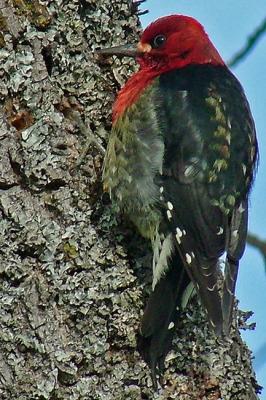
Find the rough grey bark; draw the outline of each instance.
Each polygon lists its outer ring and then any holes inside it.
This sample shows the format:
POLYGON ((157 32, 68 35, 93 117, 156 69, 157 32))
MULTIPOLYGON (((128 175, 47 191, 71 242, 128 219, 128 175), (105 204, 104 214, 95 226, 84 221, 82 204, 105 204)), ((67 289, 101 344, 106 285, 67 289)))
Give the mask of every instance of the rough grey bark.
POLYGON ((135 8, 129 0, 83 0, 77 1, 0 0, 0 97, 1 105, 0 232, 0 396, 1 400, 22 399, 103 400, 108 399, 216 399, 241 400, 253 398, 250 388, 256 386, 250 362, 250 353, 236 332, 229 342, 219 344, 207 328, 206 320, 195 300, 183 316, 173 350, 168 359, 163 390, 153 395, 149 372, 136 351, 136 333, 149 285, 150 272, 148 246, 132 232, 132 228, 115 220, 111 206, 105 203, 101 185, 102 149, 105 145, 110 127, 110 112, 115 93, 134 69, 134 62, 126 60, 98 60, 90 51, 96 47, 137 40, 139 29, 138 19, 134 14, 135 8))

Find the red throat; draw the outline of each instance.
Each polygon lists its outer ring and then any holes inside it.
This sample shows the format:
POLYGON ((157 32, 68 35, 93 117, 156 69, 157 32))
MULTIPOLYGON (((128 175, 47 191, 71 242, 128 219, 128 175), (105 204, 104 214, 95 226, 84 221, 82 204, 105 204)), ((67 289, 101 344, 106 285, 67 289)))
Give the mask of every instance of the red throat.
POLYGON ((125 85, 120 91, 114 104, 113 109, 113 125, 119 117, 124 113, 126 109, 136 102, 141 93, 145 88, 151 84, 154 78, 161 73, 161 72, 150 69, 142 69, 136 73, 127 81, 125 85))

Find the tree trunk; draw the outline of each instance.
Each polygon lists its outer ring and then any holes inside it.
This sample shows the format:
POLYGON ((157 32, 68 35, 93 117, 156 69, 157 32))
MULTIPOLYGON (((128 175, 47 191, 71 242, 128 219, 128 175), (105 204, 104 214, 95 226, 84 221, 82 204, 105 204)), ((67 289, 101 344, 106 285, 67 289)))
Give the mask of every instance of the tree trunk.
POLYGON ((135 67, 133 61, 116 59, 102 60, 93 55, 92 49, 137 40, 140 28, 135 6, 128 0, 82 0, 78 1, 48 0, 0 0, 0 75, 1 108, 0 239, 1 312, 0 317, 0 396, 2 400, 23 399, 101 400, 110 399, 219 399, 238 400, 256 398, 252 388, 256 387, 250 360, 250 353, 236 332, 228 342, 219 344, 208 328, 200 307, 194 300, 183 317, 167 365, 163 387, 158 394, 153 394, 149 372, 136 350, 136 335, 150 282, 149 246, 133 233, 133 228, 117 221, 110 205, 102 194, 101 175, 103 152, 110 128, 111 105, 117 91, 135 67))

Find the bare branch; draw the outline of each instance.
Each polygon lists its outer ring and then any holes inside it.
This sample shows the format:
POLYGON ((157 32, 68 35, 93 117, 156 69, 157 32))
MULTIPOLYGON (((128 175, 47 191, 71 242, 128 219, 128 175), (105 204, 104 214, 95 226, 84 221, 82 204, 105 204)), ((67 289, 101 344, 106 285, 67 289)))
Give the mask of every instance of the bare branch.
POLYGON ((132 2, 132 12, 137 15, 140 16, 148 13, 149 11, 147 9, 142 11, 142 10, 139 9, 140 5, 143 5, 141 4, 147 1, 145 0, 136 0, 132 2))
POLYGON ((256 235, 249 233, 247 237, 247 243, 256 248, 260 251, 263 257, 265 263, 266 265, 266 241, 259 238, 256 235))
POLYGON ((266 32, 266 18, 264 18, 262 22, 257 28, 248 38, 246 43, 243 48, 238 51, 232 58, 228 63, 228 66, 233 67, 234 67, 248 55, 253 49, 257 44, 259 40, 266 32))

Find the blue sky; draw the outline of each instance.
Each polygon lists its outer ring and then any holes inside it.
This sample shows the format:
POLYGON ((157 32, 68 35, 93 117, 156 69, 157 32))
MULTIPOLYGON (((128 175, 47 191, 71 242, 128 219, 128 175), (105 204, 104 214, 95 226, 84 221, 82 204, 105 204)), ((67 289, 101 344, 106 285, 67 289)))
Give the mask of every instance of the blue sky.
MULTIPOLYGON (((168 0, 164 2, 160 0, 149 0, 141 6, 150 10, 149 14, 141 17, 143 28, 160 16, 178 13, 192 16, 201 22, 224 60, 229 60, 243 45, 248 37, 266 16, 265 5, 265 0, 257 0, 253 3, 249 0, 225 0, 221 2, 210 0, 168 0)), ((262 238, 266 239, 266 190, 265 186, 266 178, 266 86, 265 72, 266 50, 266 34, 259 42, 256 47, 248 57, 232 70, 242 83, 248 98, 256 124, 260 150, 260 161, 259 170, 251 198, 249 227, 251 232, 257 234, 262 238)), ((262 258, 255 249, 248 246, 241 263, 237 289, 237 296, 240 301, 241 310, 254 310, 254 315, 251 320, 257 323, 256 331, 241 333, 255 355, 254 365, 259 383, 266 388, 266 275, 265 268, 262 258)), ((260 398, 266 400, 266 390, 265 388, 260 398)))

